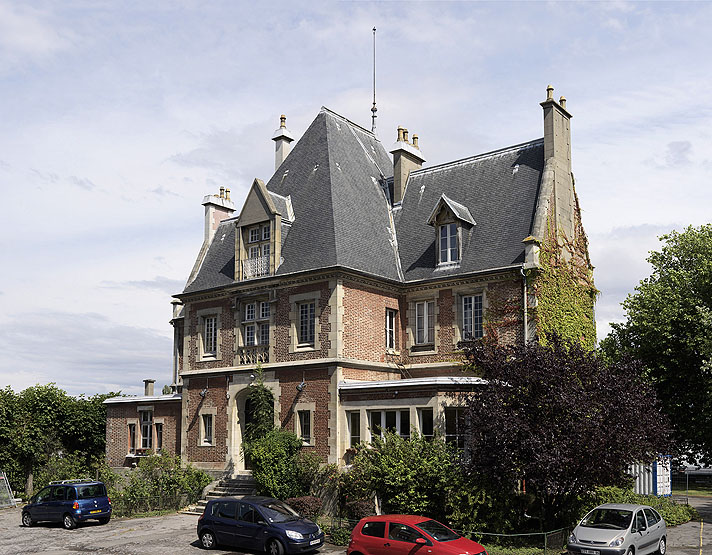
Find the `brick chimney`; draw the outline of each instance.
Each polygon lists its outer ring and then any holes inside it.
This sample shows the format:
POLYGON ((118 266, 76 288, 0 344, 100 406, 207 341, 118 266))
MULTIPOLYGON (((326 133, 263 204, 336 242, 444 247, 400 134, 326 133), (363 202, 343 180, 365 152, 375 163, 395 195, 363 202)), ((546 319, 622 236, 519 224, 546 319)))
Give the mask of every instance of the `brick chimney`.
MULTIPOLYGON (((556 225, 561 244, 565 244, 565 239, 572 240, 574 236, 575 198, 572 173, 570 123, 572 117, 566 108, 566 100, 562 95, 558 102, 554 99, 554 89, 550 84, 547 88, 547 99, 539 104, 543 107, 544 123, 544 158, 546 170, 553 170, 556 220, 556 225)), ((564 257, 568 259, 569 254, 565 248, 564 257)))
POLYGON ((219 195, 209 195, 205 196, 202 203, 205 208, 205 242, 209 243, 212 239, 220 223, 224 220, 232 216, 235 210, 234 204, 230 198, 230 190, 224 187, 220 187, 219 195))
POLYGON ((408 139, 408 130, 402 127, 398 127, 397 141, 391 148, 390 152, 393 154, 394 168, 393 203, 397 203, 402 201, 405 191, 406 185, 410 172, 421 168, 425 160, 418 146, 418 136, 413 134, 413 143, 411 144, 408 139))
POLYGON ((147 396, 154 396, 154 386, 155 380, 151 379, 145 379, 144 381, 143 379, 144 385, 144 395, 147 396))
POLYGON ((272 139, 275 143, 275 171, 277 170, 288 155, 291 149, 290 143, 294 140, 294 138, 286 127, 286 117, 284 114, 280 116, 280 126, 274 133, 272 139))

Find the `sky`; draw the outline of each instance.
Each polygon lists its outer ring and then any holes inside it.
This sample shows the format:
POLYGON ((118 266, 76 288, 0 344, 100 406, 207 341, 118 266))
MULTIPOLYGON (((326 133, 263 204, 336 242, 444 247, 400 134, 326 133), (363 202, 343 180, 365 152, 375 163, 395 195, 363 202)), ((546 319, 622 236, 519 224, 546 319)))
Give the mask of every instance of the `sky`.
POLYGON ((239 207, 255 176, 267 181, 274 170, 274 144, 270 139, 283 112, 292 135, 300 137, 323 105, 370 129, 374 25, 377 29, 377 134, 388 149, 400 124, 418 136, 427 167, 531 140, 543 136, 542 102, 551 83, 572 114, 572 163, 597 286, 601 292, 596 309, 598 339, 626 316, 620 304, 651 271, 645 257, 660 246, 659 235, 711 222, 710 155, 712 151, 712 45, 707 31, 712 23, 712 2, 279 2, 193 1, 151 2, 114 1, 0 2, 0 387, 23 388, 53 382, 72 395, 120 391, 141 395, 143 378, 155 378, 157 389, 171 382, 171 295, 182 291, 203 239, 203 197, 226 186, 239 207))

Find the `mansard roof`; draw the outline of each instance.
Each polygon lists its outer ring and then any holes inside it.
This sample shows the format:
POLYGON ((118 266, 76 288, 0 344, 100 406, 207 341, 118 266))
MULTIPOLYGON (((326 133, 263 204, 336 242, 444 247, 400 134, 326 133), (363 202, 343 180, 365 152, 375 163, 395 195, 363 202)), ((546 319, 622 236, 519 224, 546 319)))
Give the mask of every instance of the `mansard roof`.
MULTIPOLYGON (((276 276, 334 267, 350 269, 395 281, 409 282, 509 267, 524 262, 524 238, 530 235, 544 163, 543 139, 457 161, 411 172, 401 204, 391 205, 393 161, 374 134, 323 107, 318 115, 264 188, 276 210, 282 217, 282 261, 276 272, 276 276), (463 222, 460 264, 437 267, 433 210, 446 205, 463 222)), ((186 286, 185 294, 234 284, 236 217, 221 223, 205 255, 195 280, 186 286)))
POLYGON ((389 279, 399 280, 397 257, 393 244, 394 235, 390 220, 390 203, 384 179, 393 175, 393 165, 390 157, 373 133, 328 110, 324 107, 267 184, 268 191, 284 196, 290 195, 295 220, 284 242, 282 253, 284 261, 277 271, 277 275, 336 266, 353 269, 389 279))
POLYGON ((441 165, 411 172, 400 208, 394 211, 401 264, 405 281, 420 280, 501 268, 524 263, 524 247, 522 240, 530 234, 544 162, 543 140, 539 139, 512 147, 441 165), (459 264, 437 267, 435 236, 428 222, 434 208, 443 196, 455 200, 469 211, 476 225, 464 227, 462 231, 461 260, 459 264))

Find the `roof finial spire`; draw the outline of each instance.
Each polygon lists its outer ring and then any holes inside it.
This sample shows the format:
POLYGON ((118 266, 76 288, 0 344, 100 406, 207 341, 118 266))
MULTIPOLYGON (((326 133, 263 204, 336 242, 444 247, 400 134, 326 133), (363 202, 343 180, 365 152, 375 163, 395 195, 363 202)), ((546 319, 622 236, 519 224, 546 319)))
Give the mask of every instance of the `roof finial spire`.
POLYGON ((374 25, 373 32, 373 104, 371 109, 372 115, 372 127, 371 131, 375 134, 376 130, 376 120, 377 116, 376 114, 377 110, 376 103, 376 28, 374 25))

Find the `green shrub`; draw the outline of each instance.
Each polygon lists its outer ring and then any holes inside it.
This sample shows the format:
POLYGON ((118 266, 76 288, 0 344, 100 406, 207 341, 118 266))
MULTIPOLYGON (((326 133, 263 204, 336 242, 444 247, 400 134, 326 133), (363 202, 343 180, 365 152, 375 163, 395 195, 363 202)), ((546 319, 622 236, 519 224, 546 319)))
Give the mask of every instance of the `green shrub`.
POLYGON ((330 543, 339 546, 345 546, 349 544, 351 533, 351 529, 335 526, 331 527, 325 527, 325 534, 329 537, 330 543))
POLYGON ((212 481, 206 473, 189 465, 183 468, 179 457, 164 453, 141 458, 136 469, 132 470, 126 484, 116 484, 110 490, 114 515, 125 516, 141 513, 148 513, 152 511, 175 510, 195 501, 201 496, 203 488, 212 481))
POLYGON ((589 510, 595 506, 606 503, 628 503, 649 505, 659 512, 668 526, 675 526, 700 517, 695 508, 685 504, 679 504, 670 498, 636 494, 632 489, 625 489, 617 487, 609 486, 607 487, 599 487, 590 498, 583 500, 583 509, 581 513, 581 517, 589 510))
POLYGON ((301 496, 306 493, 302 490, 298 474, 295 470, 294 459, 302 445, 302 440, 293 433, 282 429, 273 429, 267 433, 265 437, 255 439, 250 442, 243 443, 244 454, 250 461, 253 468, 252 473, 258 487, 258 492, 262 495, 267 495, 282 499, 301 496))

